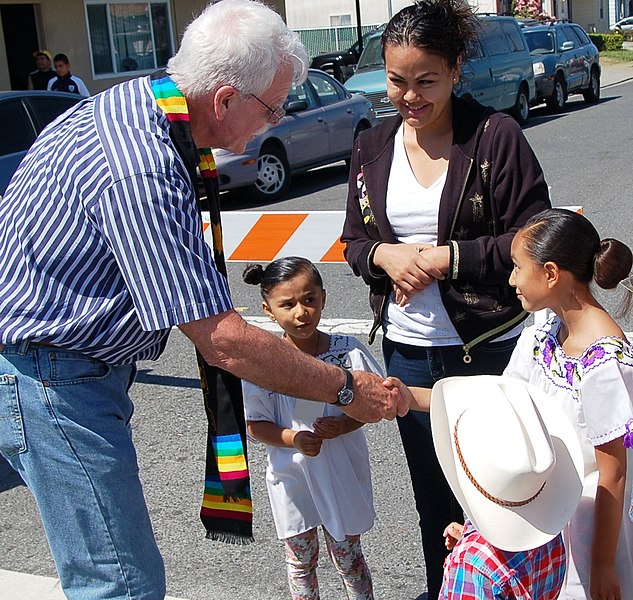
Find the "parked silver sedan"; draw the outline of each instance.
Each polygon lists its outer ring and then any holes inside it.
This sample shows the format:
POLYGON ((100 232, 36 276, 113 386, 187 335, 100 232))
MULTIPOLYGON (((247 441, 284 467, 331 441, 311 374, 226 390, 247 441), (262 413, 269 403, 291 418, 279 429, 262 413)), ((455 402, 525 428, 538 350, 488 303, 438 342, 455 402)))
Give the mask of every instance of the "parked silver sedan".
POLYGON ((243 154, 237 155, 222 149, 214 150, 221 191, 245 187, 245 193, 255 200, 273 200, 281 198, 288 190, 291 182, 291 174, 350 158, 353 142, 360 132, 378 123, 368 100, 364 96, 350 93, 336 80, 320 70, 310 69, 306 83, 292 87, 284 107, 286 114, 279 123, 253 139, 247 146, 243 154))

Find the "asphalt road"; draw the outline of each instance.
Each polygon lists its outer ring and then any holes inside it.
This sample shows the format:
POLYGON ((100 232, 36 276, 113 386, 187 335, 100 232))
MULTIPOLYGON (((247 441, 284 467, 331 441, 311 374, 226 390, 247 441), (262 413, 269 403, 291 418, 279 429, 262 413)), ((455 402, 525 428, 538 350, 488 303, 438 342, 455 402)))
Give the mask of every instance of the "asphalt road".
MULTIPOLYGON (((137 384, 132 388, 136 409, 133 425, 142 477, 159 544, 165 556, 169 595, 192 600, 278 600, 288 597, 281 545, 276 539, 263 481, 265 464, 263 447, 253 444, 249 448, 255 510, 255 544, 238 548, 206 540, 197 516, 202 492, 205 424, 192 346, 177 330, 160 361, 141 363, 137 384)), ((633 244, 630 202, 630 174, 633 139, 631 124, 632 82, 603 90, 603 100, 596 106, 586 106, 581 98, 572 97, 565 112, 553 118, 536 109, 525 132, 542 163, 556 205, 581 205, 602 233, 633 244)), ((376 597, 382 600, 414 600, 426 589, 421 566, 421 550, 409 483, 395 423, 385 422, 365 427, 371 454, 377 517, 376 526, 362 539, 374 580, 376 597)), ((4 465, 0 464, 0 568, 54 577, 54 568, 31 494, 4 465)), ((266 209, 277 210, 343 210, 346 172, 341 164, 297 177, 291 198, 266 209)), ((369 318, 365 288, 344 265, 328 265, 321 268, 329 294, 324 318, 369 318)), ((246 316, 260 316, 258 289, 240 282, 241 264, 229 265, 234 301, 246 316)), ((320 575, 323 599, 342 599, 341 587, 326 555, 322 554, 320 575)), ((238 198, 227 199, 233 208, 245 208, 238 198)), ((0 589, 0 600, 21 600, 19 595, 6 596, 0 589)), ((631 318, 621 321, 627 331, 633 330, 631 318)), ((614 301, 605 297, 606 306, 615 306, 614 301)))

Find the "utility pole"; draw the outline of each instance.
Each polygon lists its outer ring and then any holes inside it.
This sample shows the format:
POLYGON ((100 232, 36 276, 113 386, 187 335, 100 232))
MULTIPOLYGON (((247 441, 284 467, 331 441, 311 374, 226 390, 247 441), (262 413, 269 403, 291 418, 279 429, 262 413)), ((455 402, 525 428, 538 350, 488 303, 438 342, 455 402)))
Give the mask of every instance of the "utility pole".
POLYGON ((357 31, 358 40, 359 48, 359 54, 363 50, 362 27, 361 21, 360 0, 355 0, 356 9, 357 31))

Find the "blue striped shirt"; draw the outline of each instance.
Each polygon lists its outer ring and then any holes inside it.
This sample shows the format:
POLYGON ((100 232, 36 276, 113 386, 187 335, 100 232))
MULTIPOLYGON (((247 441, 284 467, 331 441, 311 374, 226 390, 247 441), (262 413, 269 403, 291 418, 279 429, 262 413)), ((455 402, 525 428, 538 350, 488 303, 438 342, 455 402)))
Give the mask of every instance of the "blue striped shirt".
POLYGON ((163 350, 170 327, 218 314, 232 308, 227 281, 216 268, 211 249, 203 240, 201 221, 196 207, 194 186, 169 136, 169 122, 155 102, 148 77, 122 83, 73 107, 44 130, 18 168, 0 204, 0 342, 7 344, 29 339, 79 351, 114 364, 125 364, 141 359, 156 359, 163 350))

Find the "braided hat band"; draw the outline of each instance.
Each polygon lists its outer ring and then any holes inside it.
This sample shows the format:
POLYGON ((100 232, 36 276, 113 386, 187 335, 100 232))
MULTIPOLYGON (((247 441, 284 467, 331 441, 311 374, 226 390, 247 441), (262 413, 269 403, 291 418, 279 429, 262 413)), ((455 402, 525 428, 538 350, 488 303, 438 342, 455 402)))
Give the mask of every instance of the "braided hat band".
POLYGON ((460 419, 466 411, 463 411, 457 419, 454 427, 453 436, 457 455, 463 470, 474 487, 486 498, 496 504, 505 507, 519 507, 527 505, 536 499, 541 493, 545 487, 546 482, 544 481, 539 490, 532 496, 526 500, 518 501, 511 501, 498 498, 488 493, 477 481, 468 468, 460 448, 458 437, 458 427, 460 419))

